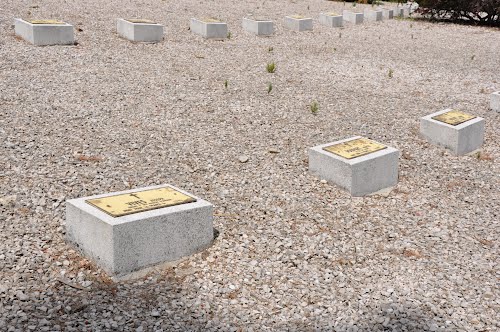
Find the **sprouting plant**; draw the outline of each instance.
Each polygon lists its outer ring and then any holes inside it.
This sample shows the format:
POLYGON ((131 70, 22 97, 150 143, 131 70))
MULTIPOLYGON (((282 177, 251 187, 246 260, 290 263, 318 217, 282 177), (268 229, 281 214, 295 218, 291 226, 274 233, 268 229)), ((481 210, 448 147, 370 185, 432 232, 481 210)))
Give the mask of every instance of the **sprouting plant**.
POLYGON ((389 78, 393 78, 393 73, 394 73, 392 69, 389 69, 388 76, 389 78))
POLYGON ((268 83, 268 94, 270 94, 273 88, 272 83, 268 83))
POLYGON ((266 69, 268 73, 274 73, 276 69, 276 66, 274 62, 267 64, 266 69))
POLYGON ((317 114, 319 110, 319 106, 317 102, 315 101, 313 101, 310 106, 310 110, 312 114, 316 115, 317 114))
POLYGON ((268 49, 268 52, 272 52, 274 49, 271 45, 268 49))
POLYGON ((352 6, 355 7, 356 7, 356 4, 358 3, 354 2, 353 2, 352 6))
POLYGON ((230 31, 229 33, 228 31, 227 35, 227 39, 231 39, 231 35, 232 36, 230 31))
POLYGON ((228 80, 225 80, 224 82, 224 86, 227 90, 228 86, 228 80))

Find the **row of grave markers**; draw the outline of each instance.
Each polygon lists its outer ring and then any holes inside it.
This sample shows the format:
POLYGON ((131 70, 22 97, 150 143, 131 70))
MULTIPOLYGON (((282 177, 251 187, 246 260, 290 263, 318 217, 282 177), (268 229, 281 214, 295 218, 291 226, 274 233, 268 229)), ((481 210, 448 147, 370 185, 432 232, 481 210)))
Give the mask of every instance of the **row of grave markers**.
MULTIPOLYGON (((213 219, 213 205, 206 201, 171 185, 160 185, 151 187, 69 200, 66 203, 66 223, 68 239, 75 244, 84 253, 110 274, 119 277, 147 267, 166 262, 170 262, 198 252, 210 246, 214 238, 213 219)), ((399 150, 364 137, 356 136, 342 140, 309 148, 309 171, 317 176, 350 192, 351 196, 366 196, 396 186, 398 179, 399 150)), ((420 134, 430 142, 448 148, 456 155, 468 154, 480 148, 484 139, 485 122, 483 118, 452 109, 448 109, 420 118, 420 134)), ((494 104, 500 112, 500 91, 494 104)))
MULTIPOLYGON (((74 37, 73 26, 65 22, 57 20, 26 20, 18 18, 14 20, 15 34, 37 46, 60 45, 71 45, 75 42, 74 37)), ((374 10, 367 9, 363 12, 344 10, 342 14, 332 12, 319 14, 319 23, 331 27, 342 27, 345 21, 355 24, 361 24, 366 19, 370 21, 381 21, 385 18, 392 19, 396 10, 397 16, 404 17, 409 16, 409 7, 399 7, 395 9, 378 9, 374 10)), ((164 26, 156 22, 145 19, 117 19, 117 32, 122 37, 135 42, 158 42, 162 40, 164 35, 164 26)), ((225 39, 228 35, 228 24, 213 18, 200 19, 192 18, 190 22, 190 28, 192 32, 208 39, 225 39)), ((245 31, 261 36, 271 36, 274 32, 274 22, 270 20, 248 18, 244 18, 241 25, 245 31)), ((287 29, 298 31, 313 30, 313 18, 297 15, 285 16, 284 25, 287 29)))

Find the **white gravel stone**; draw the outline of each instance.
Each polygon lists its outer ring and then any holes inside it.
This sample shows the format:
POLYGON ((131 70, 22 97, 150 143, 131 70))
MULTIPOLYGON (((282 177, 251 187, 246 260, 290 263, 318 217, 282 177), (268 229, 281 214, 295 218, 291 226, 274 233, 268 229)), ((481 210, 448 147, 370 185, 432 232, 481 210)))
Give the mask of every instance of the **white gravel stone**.
MULTIPOLYGON (((0 331, 27 331, 29 326, 48 331, 108 331, 118 325, 117 331, 389 331, 428 331, 433 324, 441 331, 499 331, 498 298, 500 133, 497 113, 489 110, 490 93, 500 91, 498 51, 500 47, 499 31, 488 27, 431 23, 419 20, 389 20, 334 29, 318 24, 311 33, 297 33, 283 28, 283 16, 293 12, 316 18, 320 12, 351 10, 353 4, 323 0, 271 1, 152 1, 8 1, 0 1, 0 197, 15 195, 16 199, 0 206, 0 285, 0 331), (171 183, 214 203, 214 226, 218 235, 210 248, 170 266, 156 269, 136 280, 115 282, 65 241, 65 200, 146 186, 171 183), (352 197, 342 189, 323 183, 307 171, 307 147, 356 135, 372 137, 401 151, 398 186, 385 196, 352 197), (419 118, 449 106, 485 118, 485 139, 479 156, 457 157, 419 137, 419 118), (74 24, 77 47, 34 47, 15 38, 11 20, 16 17, 54 17, 74 24), (166 34, 162 44, 126 43, 114 33, 117 17, 143 16, 165 24, 166 34), (231 26, 232 37, 223 41, 205 40, 189 32, 190 17, 220 16, 231 26), (264 17, 277 23, 273 37, 257 38, 241 29, 242 17, 264 17), (266 73, 266 64, 276 62, 276 73, 266 73), (316 115, 309 111, 313 100, 320 106, 316 115), (30 297, 24 302, 16 297, 18 290, 30 297), (250 158, 246 164, 237 160, 242 154, 250 158), (40 327, 42 318, 49 323, 40 327)), ((359 9, 372 7, 358 4, 359 9)))

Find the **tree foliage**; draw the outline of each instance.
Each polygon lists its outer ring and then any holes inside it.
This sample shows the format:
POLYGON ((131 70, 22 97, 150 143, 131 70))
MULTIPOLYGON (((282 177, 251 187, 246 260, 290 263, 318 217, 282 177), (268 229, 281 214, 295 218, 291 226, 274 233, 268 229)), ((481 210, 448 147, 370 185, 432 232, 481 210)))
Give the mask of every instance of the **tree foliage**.
POLYGON ((420 12, 425 16, 432 18, 450 19, 454 21, 467 20, 474 22, 479 22, 485 24, 496 25, 500 25, 500 0, 419 0, 420 12))

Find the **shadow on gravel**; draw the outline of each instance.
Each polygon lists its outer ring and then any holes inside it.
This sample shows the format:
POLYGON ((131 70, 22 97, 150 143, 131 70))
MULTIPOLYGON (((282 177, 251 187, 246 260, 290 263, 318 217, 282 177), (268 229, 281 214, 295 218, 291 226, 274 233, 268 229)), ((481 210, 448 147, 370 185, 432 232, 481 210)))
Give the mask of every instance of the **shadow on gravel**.
MULTIPOLYGON (((417 306, 411 302, 406 301, 402 303, 374 303, 368 308, 356 308, 354 307, 348 308, 342 313, 328 321, 317 319, 313 321, 300 322, 292 321, 283 324, 277 329, 292 331, 301 330, 333 331, 338 332, 345 331, 354 332, 399 331, 417 332, 426 331, 434 331, 438 330, 438 325, 433 318, 433 314, 430 310, 417 306)), ((439 331, 455 331, 451 327, 447 328, 439 328, 439 331)))

